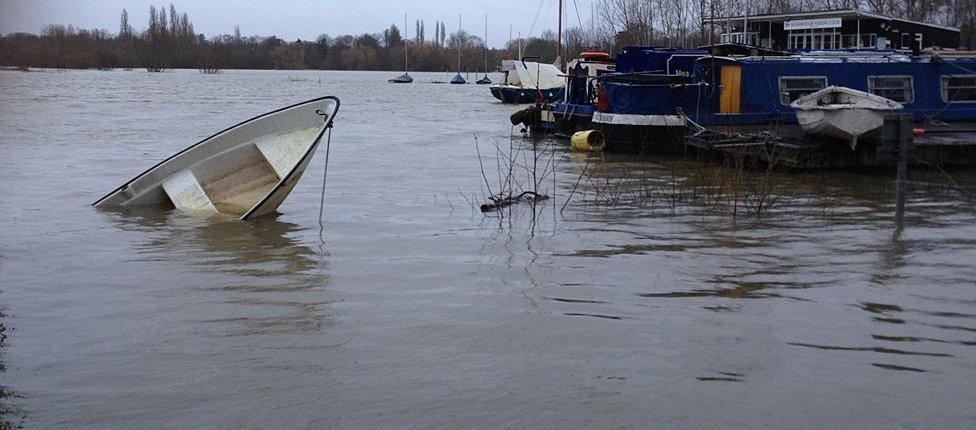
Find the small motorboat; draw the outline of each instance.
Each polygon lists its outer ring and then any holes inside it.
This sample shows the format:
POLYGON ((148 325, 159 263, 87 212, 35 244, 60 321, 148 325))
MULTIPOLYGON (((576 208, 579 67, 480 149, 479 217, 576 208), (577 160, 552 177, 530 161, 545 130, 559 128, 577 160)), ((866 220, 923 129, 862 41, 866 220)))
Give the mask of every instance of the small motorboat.
POLYGON ((309 165, 312 155, 331 126, 340 104, 339 98, 326 96, 278 109, 253 118, 216 133, 160 162, 92 204, 97 208, 157 205, 205 215, 229 215, 245 220, 274 212, 289 194, 309 165))
POLYGON ((803 96, 791 103, 791 107, 795 109, 798 123, 807 135, 838 138, 848 142, 853 151, 860 137, 881 128, 886 114, 904 108, 900 103, 880 96, 840 86, 830 86, 819 91, 803 96))
POLYGON ((458 73, 450 80, 450 84, 466 84, 466 80, 462 77, 460 73, 458 73))
POLYGON ((413 82, 413 78, 407 73, 404 74, 398 77, 394 78, 388 80, 389 83, 411 83, 413 82))

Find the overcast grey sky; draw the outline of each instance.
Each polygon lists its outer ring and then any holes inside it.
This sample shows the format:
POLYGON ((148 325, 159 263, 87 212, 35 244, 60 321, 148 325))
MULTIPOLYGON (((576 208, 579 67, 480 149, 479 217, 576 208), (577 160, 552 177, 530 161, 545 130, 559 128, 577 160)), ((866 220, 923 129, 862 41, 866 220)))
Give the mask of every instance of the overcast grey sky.
MULTIPOLYGON (((456 30, 458 13, 462 13, 462 28, 478 35, 484 34, 484 14, 488 13, 490 46, 501 46, 508 40, 510 25, 512 33, 537 36, 542 30, 556 28, 557 0, 452 0, 403 1, 381 0, 274 0, 253 1, 236 0, 174 0, 174 4, 180 12, 187 12, 197 32, 208 36, 232 33, 235 24, 240 26, 243 35, 275 36, 289 40, 313 40, 320 34, 338 35, 380 31, 393 23, 402 26, 404 13, 408 13, 408 35, 413 38, 415 19, 424 19, 428 35, 432 34, 433 23, 438 20, 445 22, 449 33, 456 30)), ((147 26, 148 9, 151 4, 168 7, 171 1, 112 0, 0 0, 0 33, 25 32, 38 33, 45 24, 70 24, 82 28, 103 28, 113 33, 117 32, 120 12, 124 7, 128 10, 131 24, 140 31, 147 26)), ((579 16, 573 0, 565 0, 566 23, 571 26, 578 25, 578 20, 589 21, 591 0, 576 0, 579 16)))

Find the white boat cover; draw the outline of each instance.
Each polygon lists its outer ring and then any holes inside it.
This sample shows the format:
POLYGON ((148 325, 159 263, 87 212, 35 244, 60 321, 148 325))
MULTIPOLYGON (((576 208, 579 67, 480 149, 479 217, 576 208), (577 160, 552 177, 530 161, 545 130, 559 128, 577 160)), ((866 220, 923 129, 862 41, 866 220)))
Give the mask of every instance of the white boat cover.
POLYGON ((543 90, 563 87, 565 79, 559 75, 563 74, 555 65, 535 62, 524 62, 516 60, 502 60, 502 71, 508 72, 504 84, 509 85, 535 89, 538 81, 538 88, 543 90))

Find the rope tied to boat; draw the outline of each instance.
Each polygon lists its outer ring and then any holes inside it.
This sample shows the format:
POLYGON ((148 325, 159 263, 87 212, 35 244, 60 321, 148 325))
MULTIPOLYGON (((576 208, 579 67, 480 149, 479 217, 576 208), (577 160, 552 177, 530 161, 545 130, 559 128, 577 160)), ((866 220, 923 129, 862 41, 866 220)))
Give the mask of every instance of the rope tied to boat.
POLYGON ((325 188, 326 184, 328 165, 331 143, 331 131, 333 126, 332 122, 328 122, 328 114, 318 109, 316 113, 325 117, 328 124, 326 125, 327 133, 326 153, 325 154, 324 167, 323 180, 321 194, 319 216, 319 223, 320 227, 324 227, 322 220, 324 211, 325 188))

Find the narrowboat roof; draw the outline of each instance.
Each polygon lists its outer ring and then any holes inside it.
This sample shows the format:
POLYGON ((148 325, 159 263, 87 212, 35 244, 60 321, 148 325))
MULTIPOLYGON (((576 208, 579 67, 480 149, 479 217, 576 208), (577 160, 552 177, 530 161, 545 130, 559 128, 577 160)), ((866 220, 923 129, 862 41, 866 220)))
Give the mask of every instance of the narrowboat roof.
POLYGON ((780 22, 792 19, 819 18, 860 18, 876 19, 888 21, 897 21, 946 30, 957 32, 961 32, 960 28, 911 20, 870 12, 854 9, 841 9, 837 10, 830 10, 803 12, 772 14, 766 14, 743 16, 743 15, 727 17, 703 18, 702 23, 721 23, 729 21, 756 20, 775 22, 780 22))
MULTIPOLYGON (((913 56, 887 51, 865 51, 849 52, 821 51, 820 52, 802 53, 786 56, 724 56, 720 55, 710 56, 706 55, 696 59, 696 64, 708 61, 753 63, 762 62, 786 62, 809 63, 909 63, 913 62, 924 63, 936 61, 967 64, 976 61, 974 57, 954 57, 935 59, 931 56, 913 56)), ((968 68, 962 71, 973 73, 968 68)))

